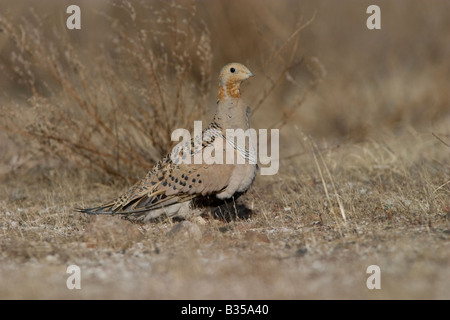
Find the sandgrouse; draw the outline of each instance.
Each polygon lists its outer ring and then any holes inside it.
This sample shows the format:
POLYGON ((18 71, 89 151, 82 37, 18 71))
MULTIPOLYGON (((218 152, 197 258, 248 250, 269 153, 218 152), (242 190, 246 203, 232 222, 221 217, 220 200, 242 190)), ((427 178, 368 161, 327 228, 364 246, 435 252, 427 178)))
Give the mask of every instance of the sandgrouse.
POLYGON ((226 129, 243 130, 249 129, 249 120, 250 109, 242 100, 240 96, 240 84, 253 75, 245 65, 237 63, 229 63, 222 68, 219 78, 219 88, 216 113, 212 122, 202 133, 202 141, 196 141, 196 136, 189 142, 188 151, 178 144, 173 151, 155 165, 153 169, 124 194, 112 201, 97 207, 77 210, 91 214, 121 214, 137 220, 146 221, 165 215, 170 217, 185 218, 190 215, 199 213, 192 206, 194 200, 214 196, 223 201, 234 198, 248 190, 255 178, 257 170, 253 143, 251 140, 248 145, 242 146, 227 138, 226 129), (223 163, 212 163, 207 161, 208 155, 203 154, 203 162, 199 164, 193 160, 197 152, 203 152, 212 147, 216 148, 214 153, 223 150, 223 163), (231 164, 225 158, 230 155, 230 149, 234 160, 231 164), (191 157, 191 161, 178 161, 187 157, 191 157))

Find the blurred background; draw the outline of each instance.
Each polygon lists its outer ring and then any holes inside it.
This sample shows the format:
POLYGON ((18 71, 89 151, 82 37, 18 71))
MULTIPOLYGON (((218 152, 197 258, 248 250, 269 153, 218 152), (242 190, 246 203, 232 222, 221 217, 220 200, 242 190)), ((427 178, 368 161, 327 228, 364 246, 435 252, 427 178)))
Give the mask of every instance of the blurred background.
POLYGON ((441 131, 449 123, 450 105, 449 92, 450 58, 450 3, 444 0, 422 1, 417 0, 399 1, 324 0, 316 1, 272 0, 129 1, 2 1, 0 5, 0 160, 2 173, 41 163, 86 168, 106 179, 110 177, 134 180, 170 149, 170 131, 180 127, 191 129, 195 120, 209 121, 214 111, 217 89, 217 75, 223 65, 232 61, 244 63, 256 76, 243 87, 243 96, 254 109, 251 126, 258 128, 281 128, 281 153, 289 155, 299 151, 298 130, 328 144, 355 143, 375 138, 382 132, 397 134, 411 130, 438 134, 444 141, 449 141, 449 131, 441 131), (66 8, 73 3, 81 7, 81 30, 67 30, 65 25, 67 17, 66 8), (381 9, 381 30, 368 30, 366 7, 376 3, 381 9))

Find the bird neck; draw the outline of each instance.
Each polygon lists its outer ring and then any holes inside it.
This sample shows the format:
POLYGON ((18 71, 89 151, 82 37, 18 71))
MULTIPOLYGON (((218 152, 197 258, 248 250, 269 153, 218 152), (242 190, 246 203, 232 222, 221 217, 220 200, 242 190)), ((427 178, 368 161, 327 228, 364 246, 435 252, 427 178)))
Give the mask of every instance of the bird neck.
POLYGON ((240 82, 236 81, 228 81, 225 83, 221 83, 219 86, 218 98, 218 102, 223 101, 228 98, 232 98, 239 99, 240 97, 240 82))
POLYGON ((218 100, 216 113, 214 118, 214 122, 218 124, 222 129, 236 129, 240 128, 244 130, 249 129, 249 124, 248 120, 249 116, 249 108, 245 104, 242 99, 238 98, 231 97, 227 97, 222 100, 218 100))

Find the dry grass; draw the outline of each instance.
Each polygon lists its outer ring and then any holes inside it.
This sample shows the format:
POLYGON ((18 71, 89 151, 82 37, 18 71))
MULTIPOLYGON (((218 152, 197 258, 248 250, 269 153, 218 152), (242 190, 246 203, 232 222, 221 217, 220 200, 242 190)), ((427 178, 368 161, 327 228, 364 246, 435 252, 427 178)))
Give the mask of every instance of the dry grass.
POLYGON ((203 115, 210 84, 211 49, 208 28, 199 29, 201 24, 196 19, 194 6, 175 8, 169 11, 170 5, 164 5, 151 17, 135 12, 140 11, 153 12, 146 5, 138 8, 127 2, 114 6, 119 12, 116 17, 107 15, 103 20, 111 24, 111 31, 105 34, 105 42, 95 47, 87 46, 89 58, 79 50, 68 32, 46 28, 41 16, 33 11, 27 12, 21 23, 17 18, 2 17, 2 28, 14 46, 11 50, 11 65, 4 65, 5 69, 24 83, 31 96, 28 100, 28 106, 6 101, 2 123, 9 132, 31 142, 28 147, 41 156, 51 156, 68 161, 75 166, 90 166, 111 176, 127 178, 139 168, 147 168, 166 152, 173 128, 185 127, 203 115), (119 24, 118 17, 124 17, 119 24), (144 23, 148 29, 143 29, 144 23))
POLYGON ((176 6, 166 2, 98 3, 82 2, 82 31, 70 32, 63 30, 65 2, 34 8, 34 13, 20 6, 11 6, 9 15, 0 16, 0 63, 2 70, 0 101, 0 298, 42 298, 259 299, 342 298, 384 299, 449 298, 450 260, 450 101, 448 91, 450 24, 446 16, 450 4, 435 0, 433 7, 419 1, 409 1, 407 17, 401 3, 382 1, 382 31, 369 31, 365 27, 365 10, 370 3, 363 1, 338 2, 238 1, 176 2, 176 6), (181 224, 170 220, 141 225, 108 216, 91 217, 72 212, 75 206, 102 202, 116 196, 169 150, 170 130, 180 127, 191 128, 194 119, 208 120, 214 107, 217 72, 223 64, 235 60, 245 63, 257 76, 244 87, 244 95, 255 110, 251 123, 257 128, 281 128, 280 171, 276 176, 259 176, 253 188, 240 200, 254 210, 252 215, 227 221, 207 216, 181 224), (73 263, 82 268, 82 290, 66 289, 66 268, 73 263), (381 290, 366 289, 366 268, 373 264, 381 266, 381 290))

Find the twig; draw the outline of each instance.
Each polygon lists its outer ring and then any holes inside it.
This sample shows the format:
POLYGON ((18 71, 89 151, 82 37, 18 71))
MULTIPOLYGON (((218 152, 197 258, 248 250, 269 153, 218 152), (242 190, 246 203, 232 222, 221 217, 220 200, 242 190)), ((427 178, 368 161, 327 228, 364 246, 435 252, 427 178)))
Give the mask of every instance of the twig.
POLYGON ((450 148, 450 145, 448 144, 439 137, 434 133, 432 131, 432 135, 442 143, 446 146, 450 148))
POLYGON ((326 164, 319 150, 317 145, 313 142, 311 138, 307 138, 310 145, 315 163, 319 173, 322 183, 327 199, 330 204, 330 210, 334 217, 338 227, 339 232, 342 237, 343 234, 341 228, 338 221, 337 216, 332 204, 331 200, 322 170, 317 158, 316 153, 318 151, 323 166, 324 166, 328 177, 332 185, 341 213, 344 223, 346 222, 346 217, 344 208, 342 203, 338 195, 337 190, 335 186, 334 181, 326 164))

